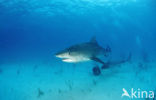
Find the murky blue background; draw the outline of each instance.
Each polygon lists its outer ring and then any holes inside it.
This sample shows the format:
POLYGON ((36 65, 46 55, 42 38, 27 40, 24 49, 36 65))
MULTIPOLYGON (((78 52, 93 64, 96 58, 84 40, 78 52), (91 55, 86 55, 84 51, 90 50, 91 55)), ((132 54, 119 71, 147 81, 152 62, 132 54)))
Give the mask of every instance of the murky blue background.
MULTIPOLYGON (((156 6, 156 0, 0 0, 0 64, 1 68, 0 73, 6 73, 2 70, 5 64, 17 64, 20 62, 33 62, 37 60, 37 62, 52 63, 58 61, 54 56, 54 53, 62 49, 77 43, 85 42, 89 41, 92 36, 96 36, 98 43, 102 46, 110 45, 113 57, 118 59, 119 58, 126 57, 129 52, 133 55, 132 59, 135 63, 136 61, 147 62, 155 62, 156 58, 156 6)), ((0 81, 4 83, 3 78, 0 81)), ((59 62, 59 63, 63 64, 63 62, 59 62)), ((17 100, 16 98, 11 100, 17 100)), ((48 98, 43 100, 49 100, 48 98)), ((67 100, 73 100, 72 98, 67 100)), ((7 100, 3 98, 2 100, 7 100)))

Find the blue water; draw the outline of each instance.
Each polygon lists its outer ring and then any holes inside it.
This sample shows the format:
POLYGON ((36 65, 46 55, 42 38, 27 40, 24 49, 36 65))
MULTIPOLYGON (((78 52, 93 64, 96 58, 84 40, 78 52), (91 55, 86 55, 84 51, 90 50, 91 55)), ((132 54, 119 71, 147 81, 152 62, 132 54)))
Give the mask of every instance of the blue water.
POLYGON ((155 27, 156 19, 156 0, 0 0, 0 100, 80 100, 80 96, 86 100, 129 100, 129 98, 121 98, 122 88, 141 88, 144 90, 155 90, 156 86, 155 76, 156 71, 155 67, 156 63, 156 25, 155 27), (116 60, 125 59, 131 52, 132 57, 130 62, 124 64, 118 65, 114 68, 107 69, 106 71, 102 72, 102 75, 96 77, 92 73, 92 67, 95 63, 94 61, 74 64, 62 62, 62 61, 54 56, 55 53, 72 45, 89 41, 94 36, 95 36, 100 46, 104 47, 108 45, 111 47, 112 51, 110 59, 116 60))

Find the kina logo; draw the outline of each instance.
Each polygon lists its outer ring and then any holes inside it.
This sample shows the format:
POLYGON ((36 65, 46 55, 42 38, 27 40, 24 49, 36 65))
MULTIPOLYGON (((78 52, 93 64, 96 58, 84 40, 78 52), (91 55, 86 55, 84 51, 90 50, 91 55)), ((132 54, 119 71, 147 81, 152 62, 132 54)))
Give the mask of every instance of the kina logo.
POLYGON ((131 89, 129 92, 124 88, 123 89, 122 88, 123 92, 121 96, 123 99, 123 97, 127 97, 132 99, 135 98, 135 99, 138 98, 144 99, 145 98, 154 99, 155 97, 154 91, 144 91, 146 90, 143 91, 138 88, 139 89, 135 90, 132 88, 131 89))

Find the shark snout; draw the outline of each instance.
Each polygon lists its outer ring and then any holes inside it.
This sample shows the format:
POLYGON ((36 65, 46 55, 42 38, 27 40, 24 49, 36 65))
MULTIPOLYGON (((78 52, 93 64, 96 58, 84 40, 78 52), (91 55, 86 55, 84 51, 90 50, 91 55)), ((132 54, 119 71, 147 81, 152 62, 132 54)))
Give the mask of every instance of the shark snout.
POLYGON ((64 53, 61 52, 59 52, 55 54, 56 57, 61 58, 68 58, 69 57, 68 53, 64 52, 66 53, 62 52, 64 53))
POLYGON ((59 58, 61 57, 60 54, 61 53, 56 53, 55 56, 59 58))

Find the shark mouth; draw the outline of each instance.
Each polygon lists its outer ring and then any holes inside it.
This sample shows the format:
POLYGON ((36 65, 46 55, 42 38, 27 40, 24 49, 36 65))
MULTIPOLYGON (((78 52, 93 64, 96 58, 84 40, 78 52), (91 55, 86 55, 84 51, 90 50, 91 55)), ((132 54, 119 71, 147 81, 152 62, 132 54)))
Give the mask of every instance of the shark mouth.
POLYGON ((68 59, 70 58, 62 58, 63 61, 68 59))

